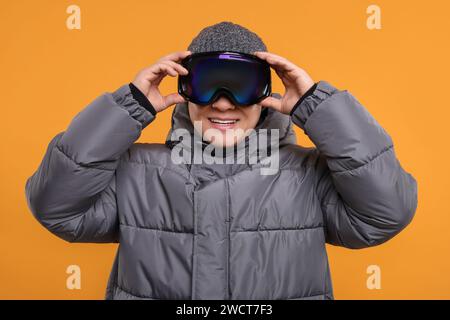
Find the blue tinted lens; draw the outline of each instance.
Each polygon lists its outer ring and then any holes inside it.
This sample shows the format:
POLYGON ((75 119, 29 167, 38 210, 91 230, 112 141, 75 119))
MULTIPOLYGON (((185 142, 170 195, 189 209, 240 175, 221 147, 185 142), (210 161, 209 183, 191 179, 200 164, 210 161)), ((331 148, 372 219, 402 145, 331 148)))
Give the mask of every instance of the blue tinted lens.
POLYGON ((189 62, 187 66, 189 70, 189 74, 183 78, 183 91, 193 102, 201 104, 210 104, 215 94, 222 90, 226 90, 238 104, 247 105, 250 103, 256 103, 256 100, 270 93, 270 67, 260 61, 238 55, 228 54, 218 54, 214 56, 199 56, 189 62))

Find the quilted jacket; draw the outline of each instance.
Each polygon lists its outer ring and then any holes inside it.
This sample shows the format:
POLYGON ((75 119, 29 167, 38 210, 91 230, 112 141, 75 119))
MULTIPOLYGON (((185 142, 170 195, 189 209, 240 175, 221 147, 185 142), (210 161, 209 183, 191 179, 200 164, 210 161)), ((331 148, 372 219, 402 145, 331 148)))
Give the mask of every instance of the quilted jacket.
MULTIPOLYGON (((25 189, 28 205, 36 219, 53 234, 69 242, 119 243, 106 289, 105 299, 334 299, 325 243, 356 249, 378 245, 392 238, 409 224, 417 208, 417 184, 413 176, 404 170, 397 159, 391 137, 350 92, 337 89, 326 81, 320 81, 312 93, 297 106, 290 116, 271 110, 255 130, 257 136, 265 129, 279 129, 278 170, 272 174, 261 175, 262 161, 226 164, 188 163, 175 163, 170 156, 176 146, 182 151, 193 151, 191 143, 172 139, 174 130, 182 128, 192 135, 193 127, 189 119, 186 102, 177 104, 172 112, 172 124, 166 143, 136 143, 143 129, 152 130, 153 115, 133 98, 128 85, 123 85, 115 91, 101 94, 75 116, 66 130, 57 134, 50 142, 36 171, 27 179, 25 189), (293 125, 300 127, 316 147, 297 146, 293 125)), ((270 141, 263 149, 273 147, 270 141)))

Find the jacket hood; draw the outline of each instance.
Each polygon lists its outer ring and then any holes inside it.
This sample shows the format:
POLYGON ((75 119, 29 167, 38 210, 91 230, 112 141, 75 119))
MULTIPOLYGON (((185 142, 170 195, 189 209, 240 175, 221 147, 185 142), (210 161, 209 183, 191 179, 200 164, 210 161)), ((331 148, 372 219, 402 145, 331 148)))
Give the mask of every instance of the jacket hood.
MULTIPOLYGON (((272 141, 268 138, 267 145, 259 144, 255 152, 266 154, 270 152, 274 143, 279 143, 278 147, 288 144, 297 144, 296 136, 292 126, 292 122, 290 116, 281 113, 271 108, 267 108, 267 114, 265 118, 259 122, 252 133, 235 146, 224 149, 221 158, 227 158, 236 154, 237 150, 247 147, 251 136, 257 135, 257 141, 260 141, 260 137, 272 129, 278 129, 279 135, 278 141, 272 141)), ((196 144, 201 145, 202 150, 210 144, 206 141, 204 141, 194 128, 189 116, 188 109, 188 102, 177 103, 172 113, 171 124, 171 128, 168 133, 166 139, 166 145, 171 149, 176 145, 180 144, 181 148, 191 153, 196 144), (178 131, 176 135, 172 136, 177 129, 185 129, 178 131), (186 140, 184 135, 188 135, 186 140)), ((272 93, 271 96, 281 100, 280 93, 272 93)))

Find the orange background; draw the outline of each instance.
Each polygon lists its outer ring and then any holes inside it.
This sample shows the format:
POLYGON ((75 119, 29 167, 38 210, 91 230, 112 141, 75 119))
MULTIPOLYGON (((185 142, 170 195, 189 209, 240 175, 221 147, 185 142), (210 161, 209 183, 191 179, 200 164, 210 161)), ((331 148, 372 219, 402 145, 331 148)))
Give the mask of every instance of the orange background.
MULTIPOLYGON (((360 0, 324 1, 267 1, 185 1, 136 1, 61 1, 52 0, 26 1, 2 1, 0 8, 1 115, 0 196, 0 299, 51 299, 102 299, 117 245, 111 244, 70 244, 54 236, 38 224, 27 207, 24 189, 26 179, 36 170, 52 137, 65 130, 74 116, 102 92, 111 91, 132 80, 137 72, 168 53, 185 49, 202 28, 225 20, 243 25, 261 36, 271 52, 284 56, 306 70, 315 81, 325 80, 339 88, 349 90, 393 137, 397 155, 403 167, 418 180, 419 202, 414 221, 401 233, 385 245, 361 250, 352 250, 328 246, 335 298, 341 299, 450 298, 450 244, 448 228, 450 224, 449 200, 450 178, 446 161, 450 155, 448 148, 449 89, 450 25, 450 1, 366 1, 360 0), (81 290, 66 290, 66 267, 72 264, 80 265, 82 271, 81 290), (369 30, 366 26, 366 8, 373 3, 380 6, 382 30, 369 30), (381 290, 369 290, 366 286, 366 267, 372 264, 381 266, 381 290), (66 29, 67 8, 71 3, 81 7, 81 30, 66 29)), ((138 142, 163 142, 170 124, 171 107, 160 114, 141 136, 138 142)), ((176 90, 176 78, 167 77, 160 88, 165 95, 176 90)), ((300 144, 311 146, 311 141, 296 127, 300 144)), ((274 74, 274 92, 284 93, 282 83, 274 74)))

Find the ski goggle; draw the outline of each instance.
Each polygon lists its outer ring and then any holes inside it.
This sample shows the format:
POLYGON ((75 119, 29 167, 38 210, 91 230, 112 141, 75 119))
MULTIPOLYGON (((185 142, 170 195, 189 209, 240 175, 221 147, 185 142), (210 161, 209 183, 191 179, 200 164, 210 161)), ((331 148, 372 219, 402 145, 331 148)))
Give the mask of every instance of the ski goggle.
POLYGON ((180 63, 188 70, 188 75, 178 75, 178 93, 183 96, 187 100, 199 105, 207 105, 212 103, 218 99, 223 94, 236 105, 243 106, 247 106, 255 104, 267 97, 271 95, 271 78, 270 65, 265 61, 251 54, 229 51, 215 51, 211 52, 194 53, 184 58, 180 63))

